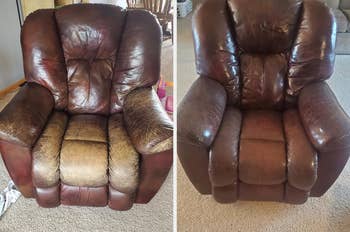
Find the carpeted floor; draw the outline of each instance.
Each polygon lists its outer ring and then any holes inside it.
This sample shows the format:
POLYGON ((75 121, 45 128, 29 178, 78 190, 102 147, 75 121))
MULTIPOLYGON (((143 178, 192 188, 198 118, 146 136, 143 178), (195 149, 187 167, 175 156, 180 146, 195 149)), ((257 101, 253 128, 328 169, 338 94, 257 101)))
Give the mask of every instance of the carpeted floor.
MULTIPOLYGON (((62 206, 51 209, 39 208, 34 199, 26 199, 22 197, 12 206, 0 220, 0 232, 47 232, 60 231, 65 232, 69 231, 80 232, 137 231, 160 231, 172 231, 173 223, 173 195, 172 180, 173 176, 171 170, 164 184, 153 200, 148 205, 134 205, 131 210, 124 212, 114 211, 106 207, 102 208, 76 207, 62 206)), ((163 44, 161 73, 167 81, 172 81, 173 62, 172 57, 173 48, 168 40, 163 44)), ((1 158, 0 161, 0 191, 6 187, 9 177, 1 158)), ((4 106, 11 99, 14 93, 12 93, 0 99, 0 111, 4 106)))
MULTIPOLYGON (((348 164, 336 183, 322 198, 310 198, 306 204, 302 205, 292 205, 267 202, 240 202, 233 204, 224 205, 216 203, 211 196, 203 196, 198 193, 190 183, 183 170, 179 161, 177 178, 178 188, 177 203, 178 231, 199 231, 203 232, 208 231, 232 231, 251 232, 255 231, 282 232, 323 232, 338 231, 345 232, 350 231, 350 162, 348 164)), ((190 86, 197 76, 195 73, 194 58, 190 24, 189 18, 178 20, 178 71, 177 84, 178 101, 179 103, 190 86)), ((337 56, 335 72, 329 83, 346 111, 350 114, 350 56, 337 56)))

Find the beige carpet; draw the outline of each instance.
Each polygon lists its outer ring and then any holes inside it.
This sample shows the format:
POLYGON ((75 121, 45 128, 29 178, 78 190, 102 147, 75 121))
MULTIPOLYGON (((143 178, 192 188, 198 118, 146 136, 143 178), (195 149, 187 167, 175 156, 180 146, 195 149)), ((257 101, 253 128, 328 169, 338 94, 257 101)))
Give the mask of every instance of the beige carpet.
MULTIPOLYGON (((349 163, 336 183, 322 198, 310 198, 306 204, 297 206, 285 204, 266 202, 240 202, 233 204, 224 205, 216 203, 211 196, 203 196, 198 193, 190 183, 183 170, 180 163, 178 161, 178 194, 177 198, 178 216, 178 231, 218 231, 222 232, 229 231, 253 232, 251 231, 292 232, 321 232, 340 231, 345 232, 350 231, 350 165, 349 163)), ((178 22, 178 74, 177 85, 178 95, 178 102, 180 101, 196 77, 195 71, 192 41, 190 23, 190 19, 180 19, 178 22)), ((350 56, 338 56, 336 59, 336 70, 330 83, 341 103, 348 113, 350 113, 350 56)))
MULTIPOLYGON (((131 210, 124 212, 114 211, 106 207, 102 208, 76 207, 61 206, 57 208, 50 209, 40 208, 33 199, 26 199, 22 197, 14 204, 0 220, 0 232, 50 232, 56 231, 69 232, 67 231, 81 232, 138 231, 160 231, 172 231, 173 223, 172 219, 173 211, 173 195, 172 180, 173 176, 171 170, 164 184, 153 200, 148 205, 134 205, 131 210)), ((172 73, 173 69, 172 60, 172 45, 167 40, 163 47, 161 72, 167 81, 172 81, 172 73)), ((0 160, 0 191, 6 187, 9 177, 1 159, 0 160)), ((0 111, 4 106, 14 94, 13 93, 0 99, 0 111)))

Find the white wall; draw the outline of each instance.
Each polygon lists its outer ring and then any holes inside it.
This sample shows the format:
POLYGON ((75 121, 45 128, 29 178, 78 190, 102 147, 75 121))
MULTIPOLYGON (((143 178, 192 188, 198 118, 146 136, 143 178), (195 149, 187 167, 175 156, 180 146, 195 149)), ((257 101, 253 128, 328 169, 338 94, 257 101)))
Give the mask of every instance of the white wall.
POLYGON ((127 1, 125 0, 89 0, 89 3, 99 3, 110 4, 119 6, 123 8, 126 8, 127 6, 127 1))
POLYGON ((0 7, 0 89, 4 89, 9 85, 24 77, 23 71, 22 60, 22 55, 20 45, 20 27, 16 5, 16 0, 1 0, 0 7))

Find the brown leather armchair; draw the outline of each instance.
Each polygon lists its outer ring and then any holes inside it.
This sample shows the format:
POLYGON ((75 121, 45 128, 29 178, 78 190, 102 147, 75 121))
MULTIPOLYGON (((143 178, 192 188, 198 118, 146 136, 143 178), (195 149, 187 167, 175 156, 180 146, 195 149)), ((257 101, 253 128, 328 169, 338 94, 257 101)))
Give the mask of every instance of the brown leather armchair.
POLYGON ((336 27, 333 15, 323 3, 317 1, 285 0, 207 0, 197 10, 193 19, 193 32, 195 47, 197 71, 200 76, 195 82, 178 107, 178 154, 184 169, 190 180, 198 191, 203 194, 212 194, 216 201, 223 203, 235 202, 237 200, 256 200, 285 202, 295 204, 304 203, 309 196, 316 197, 322 196, 331 186, 344 168, 350 154, 350 120, 339 104, 325 81, 333 73, 336 27))
POLYGON ((71 5, 55 10, 39 10, 28 16, 24 24, 21 36, 26 84, 0 114, 0 151, 10 175, 21 192, 26 197, 35 197, 40 206, 47 207, 55 207, 61 203, 67 205, 104 206, 108 204, 110 208, 118 210, 128 210, 134 203, 146 203, 152 199, 164 181, 172 164, 172 123, 152 88, 159 78, 160 66, 161 36, 160 27, 155 17, 147 11, 139 10, 126 10, 110 5, 83 5, 71 5))

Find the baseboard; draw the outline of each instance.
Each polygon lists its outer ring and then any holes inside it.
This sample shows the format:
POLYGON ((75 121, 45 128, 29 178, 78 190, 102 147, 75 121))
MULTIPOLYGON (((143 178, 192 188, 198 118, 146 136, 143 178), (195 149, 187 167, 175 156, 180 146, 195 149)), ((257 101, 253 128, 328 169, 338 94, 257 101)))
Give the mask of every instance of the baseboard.
POLYGON ((14 83, 2 90, 0 90, 0 97, 1 97, 9 93, 10 92, 11 92, 18 88, 25 83, 25 79, 22 79, 14 83))

